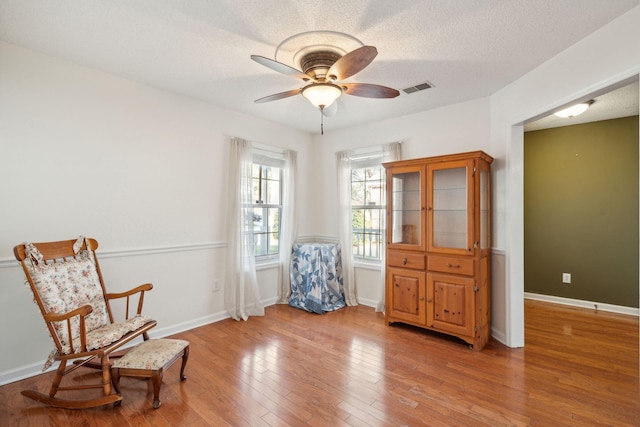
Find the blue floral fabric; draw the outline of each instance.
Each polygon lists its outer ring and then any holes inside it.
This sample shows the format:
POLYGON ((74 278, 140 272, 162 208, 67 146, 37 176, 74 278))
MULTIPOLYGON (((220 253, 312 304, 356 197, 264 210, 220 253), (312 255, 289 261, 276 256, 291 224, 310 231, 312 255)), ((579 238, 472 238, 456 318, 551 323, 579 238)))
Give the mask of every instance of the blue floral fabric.
POLYGON ((321 314, 326 311, 333 311, 345 307, 340 244, 305 243, 303 244, 294 244, 292 250, 290 274, 291 286, 291 295, 289 299, 289 305, 311 312, 321 314))

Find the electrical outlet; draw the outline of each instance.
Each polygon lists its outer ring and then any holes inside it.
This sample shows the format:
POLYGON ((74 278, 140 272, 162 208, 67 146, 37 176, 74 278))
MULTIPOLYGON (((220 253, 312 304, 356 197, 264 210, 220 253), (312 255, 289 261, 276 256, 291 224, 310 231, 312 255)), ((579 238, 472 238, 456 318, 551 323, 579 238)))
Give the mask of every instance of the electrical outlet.
POLYGON ((212 283, 212 292, 216 292, 220 291, 220 281, 219 279, 215 279, 212 283))
POLYGON ((569 284, 571 284, 571 274, 569 273, 562 273, 562 283, 569 284))

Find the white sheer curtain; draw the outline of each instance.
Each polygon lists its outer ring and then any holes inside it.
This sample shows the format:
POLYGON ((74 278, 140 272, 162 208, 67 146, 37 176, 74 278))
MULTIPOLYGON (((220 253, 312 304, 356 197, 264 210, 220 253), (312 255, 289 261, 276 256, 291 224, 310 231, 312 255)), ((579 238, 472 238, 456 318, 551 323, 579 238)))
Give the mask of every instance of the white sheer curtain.
POLYGON ((282 218, 280 222, 280 232, 279 245, 280 259, 282 275, 278 295, 278 304, 287 304, 291 291, 291 286, 289 270, 292 246, 296 239, 297 235, 297 209, 296 190, 295 183, 297 179, 297 152, 290 150, 285 150, 284 155, 284 161, 282 189, 282 218))
MULTIPOLYGON (((386 278, 386 264, 385 260, 386 256, 386 221, 382 227, 385 231, 381 237, 380 253, 381 257, 380 265, 381 269, 380 284, 381 293, 375 309, 376 312, 385 312, 385 300, 386 278)), ((399 160, 401 159, 401 142, 395 142, 393 143, 382 145, 382 163, 399 160)), ((386 183, 385 185, 383 196, 386 201, 386 183)), ((381 216, 381 220, 385 222, 386 215, 381 216)))
POLYGON ((254 251, 252 198, 252 155, 250 142, 239 138, 233 138, 230 145, 229 172, 228 180, 227 213, 228 246, 225 281, 225 306, 231 317, 236 320, 247 320, 249 316, 264 315, 264 308, 260 300, 256 275, 254 251))
POLYGON ((350 306, 358 305, 355 285, 355 277, 353 263, 352 245, 353 237, 352 229, 351 198, 351 161, 349 152, 344 151, 336 153, 337 163, 338 209, 339 227, 339 237, 342 255, 343 285, 345 296, 345 303, 350 306))

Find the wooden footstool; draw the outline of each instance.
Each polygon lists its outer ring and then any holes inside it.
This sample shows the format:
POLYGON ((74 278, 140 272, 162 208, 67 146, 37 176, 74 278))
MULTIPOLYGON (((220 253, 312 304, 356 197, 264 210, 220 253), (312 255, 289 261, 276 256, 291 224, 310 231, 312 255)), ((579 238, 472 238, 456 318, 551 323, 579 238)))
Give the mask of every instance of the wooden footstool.
POLYGON ((111 371, 113 384, 117 393, 120 394, 119 385, 119 381, 121 376, 143 377, 152 379, 154 393, 153 408, 157 409, 161 404, 159 397, 160 388, 164 371, 170 367, 179 357, 182 357, 182 364, 180 372, 180 380, 184 381, 186 378, 184 371, 188 358, 189 352, 189 342, 184 340, 174 339, 151 339, 143 342, 129 351, 122 357, 118 359, 114 359, 111 371))

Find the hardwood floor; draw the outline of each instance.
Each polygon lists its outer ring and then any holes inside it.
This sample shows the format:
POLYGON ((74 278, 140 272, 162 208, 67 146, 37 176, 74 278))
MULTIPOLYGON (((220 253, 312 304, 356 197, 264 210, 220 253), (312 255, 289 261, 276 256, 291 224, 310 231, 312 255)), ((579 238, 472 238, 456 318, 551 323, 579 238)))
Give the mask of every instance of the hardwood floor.
MULTIPOLYGON (((266 308, 266 317, 252 317, 246 322, 226 320, 173 336, 191 341, 191 350, 184 383, 179 381, 179 363, 174 364, 164 375, 160 409, 152 409, 152 381, 135 378, 121 378, 122 405, 83 410, 50 409, 19 394, 25 387, 47 392, 52 377, 50 373, 0 387, 0 426, 59 426, 384 426, 388 425, 473 426, 528 425, 551 426, 586 426, 591 425, 640 426, 638 317, 525 301, 526 348, 511 350, 492 339, 480 353, 472 351, 462 341, 408 326, 386 326, 383 317, 367 306, 351 307, 319 316, 281 305, 266 308)), ((82 381, 93 374, 79 369, 72 381, 82 381)))

